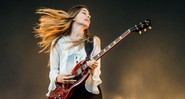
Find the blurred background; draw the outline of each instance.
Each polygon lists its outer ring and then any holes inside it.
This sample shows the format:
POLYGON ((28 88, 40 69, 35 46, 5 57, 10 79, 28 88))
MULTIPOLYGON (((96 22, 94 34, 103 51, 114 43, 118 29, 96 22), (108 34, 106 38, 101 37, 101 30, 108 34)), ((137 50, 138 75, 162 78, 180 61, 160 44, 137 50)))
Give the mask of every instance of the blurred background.
POLYGON ((102 65, 101 69, 102 71, 101 78, 103 82, 101 85, 103 92, 104 99, 185 99, 185 32, 184 28, 185 24, 185 9, 183 0, 136 0, 56 0, 13 0, 15 1, 2 0, 0 4, 0 47, 0 57, 0 99, 46 99, 47 90, 49 83, 49 69, 47 66, 49 55, 44 53, 37 53, 40 49, 37 44, 41 40, 34 38, 33 28, 38 21, 39 15, 35 14, 35 10, 42 7, 47 7, 57 9, 61 9, 66 11, 73 6, 79 4, 83 4, 88 6, 92 17, 90 29, 91 34, 99 36, 101 39, 103 49, 105 47, 125 31, 141 21, 148 19, 152 20, 152 29, 142 33, 142 35, 135 33, 133 33, 127 37, 113 49, 102 58, 102 65))

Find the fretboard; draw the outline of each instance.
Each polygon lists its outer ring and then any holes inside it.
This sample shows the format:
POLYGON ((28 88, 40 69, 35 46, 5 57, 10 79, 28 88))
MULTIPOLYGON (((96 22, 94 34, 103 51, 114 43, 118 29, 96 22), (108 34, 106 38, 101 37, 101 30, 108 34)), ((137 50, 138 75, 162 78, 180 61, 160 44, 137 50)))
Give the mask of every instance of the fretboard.
POLYGON ((130 30, 129 29, 126 31, 112 42, 106 47, 102 50, 95 56, 92 58, 95 60, 97 60, 107 53, 109 51, 115 46, 129 34, 130 34, 130 30))

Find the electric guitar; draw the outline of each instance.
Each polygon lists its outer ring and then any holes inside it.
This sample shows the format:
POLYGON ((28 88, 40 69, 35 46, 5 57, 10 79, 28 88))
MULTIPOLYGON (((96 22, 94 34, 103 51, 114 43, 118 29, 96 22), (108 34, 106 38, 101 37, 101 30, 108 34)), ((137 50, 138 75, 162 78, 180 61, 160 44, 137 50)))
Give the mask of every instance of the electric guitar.
MULTIPOLYGON (((86 59, 82 61, 77 64, 72 71, 72 75, 75 75, 75 77, 74 79, 78 80, 73 84, 70 84, 56 83, 56 89, 52 91, 51 92, 49 97, 47 98, 52 99, 70 99, 70 97, 78 86, 83 85, 89 76, 90 74, 88 66, 85 65, 88 60, 86 59)), ((112 42, 106 47, 102 50, 95 56, 93 58, 95 61, 99 59, 109 51, 120 42, 128 35, 131 33, 135 32, 139 32, 141 35, 141 31, 146 31, 147 28, 151 29, 151 20, 148 19, 144 21, 139 23, 140 24, 136 25, 133 27, 129 29, 122 34, 112 42)))

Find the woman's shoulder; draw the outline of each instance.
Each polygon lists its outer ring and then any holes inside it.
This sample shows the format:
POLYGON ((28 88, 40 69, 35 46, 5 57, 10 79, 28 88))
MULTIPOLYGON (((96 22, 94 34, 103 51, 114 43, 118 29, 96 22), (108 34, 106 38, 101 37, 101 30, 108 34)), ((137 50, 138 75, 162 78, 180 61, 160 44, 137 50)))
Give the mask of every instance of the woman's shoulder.
POLYGON ((94 42, 100 43, 101 41, 100 42, 100 37, 96 36, 94 36, 94 42))

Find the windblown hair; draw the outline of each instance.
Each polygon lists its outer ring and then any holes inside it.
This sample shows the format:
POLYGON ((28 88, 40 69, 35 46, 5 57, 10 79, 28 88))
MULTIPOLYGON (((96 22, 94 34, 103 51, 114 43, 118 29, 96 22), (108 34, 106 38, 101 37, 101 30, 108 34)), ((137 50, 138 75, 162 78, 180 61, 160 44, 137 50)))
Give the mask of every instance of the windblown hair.
MULTIPOLYGON (((37 38, 41 38, 41 40, 42 41, 38 42, 39 47, 43 48, 42 49, 40 52, 46 51, 44 52, 50 52, 50 48, 56 47, 55 46, 60 38, 64 36, 70 35, 71 33, 72 26, 73 20, 78 13, 79 13, 82 8, 84 8, 89 9, 86 6, 82 5, 77 5, 68 10, 68 12, 62 11, 64 10, 59 10, 48 8, 37 9, 36 12, 37 14, 41 14, 41 16, 39 20, 39 22, 34 28, 35 33, 36 31, 35 37, 37 38), (52 41, 55 40, 54 44, 52 44, 52 41)), ((84 37, 78 41, 72 44, 74 45, 72 46, 76 46, 83 43, 84 41, 88 40, 89 36, 88 30, 83 31, 85 32, 84 37)))

